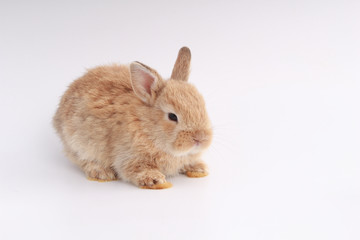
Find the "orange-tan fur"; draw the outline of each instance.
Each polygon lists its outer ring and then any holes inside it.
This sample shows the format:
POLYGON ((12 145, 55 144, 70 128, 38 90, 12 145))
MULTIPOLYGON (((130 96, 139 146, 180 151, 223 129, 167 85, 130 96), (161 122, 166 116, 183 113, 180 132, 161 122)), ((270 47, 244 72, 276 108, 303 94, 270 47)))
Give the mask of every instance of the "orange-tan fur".
POLYGON ((172 185, 166 182, 166 176, 184 173, 191 177, 207 176, 208 172, 206 164, 201 160, 201 152, 210 145, 212 137, 212 130, 205 107, 205 102, 194 86, 188 83, 190 63, 190 50, 185 47, 180 50, 170 79, 165 82, 156 71, 138 62, 134 62, 127 66, 123 65, 101 66, 90 70, 83 76, 73 82, 63 96, 53 120, 53 124, 63 143, 66 155, 83 170, 89 179, 106 181, 120 179, 129 181, 140 187, 154 189, 170 187, 172 185), (168 117, 168 113, 175 113, 178 118, 178 122, 171 121, 168 117))

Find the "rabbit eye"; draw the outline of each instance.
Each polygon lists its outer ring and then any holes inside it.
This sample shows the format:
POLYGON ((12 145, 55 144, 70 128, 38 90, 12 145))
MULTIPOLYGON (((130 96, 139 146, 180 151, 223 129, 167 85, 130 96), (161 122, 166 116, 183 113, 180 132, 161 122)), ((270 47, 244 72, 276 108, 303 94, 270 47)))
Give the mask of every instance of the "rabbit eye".
POLYGON ((178 120, 177 116, 173 113, 169 113, 168 116, 169 120, 173 121, 178 122, 178 120))

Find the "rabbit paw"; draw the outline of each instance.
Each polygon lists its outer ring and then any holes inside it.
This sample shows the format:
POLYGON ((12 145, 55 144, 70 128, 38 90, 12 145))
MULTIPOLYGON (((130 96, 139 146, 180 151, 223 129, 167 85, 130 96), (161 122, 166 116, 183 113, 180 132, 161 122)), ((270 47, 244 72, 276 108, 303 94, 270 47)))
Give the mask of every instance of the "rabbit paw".
POLYGON ((113 169, 109 168, 96 168, 89 170, 86 174, 88 180, 101 182, 114 181, 118 179, 117 176, 116 172, 113 169))
POLYGON ((165 177, 161 172, 157 171, 149 171, 143 173, 138 180, 138 186, 140 186, 140 188, 147 189, 162 189, 169 188, 173 185, 172 184, 166 181, 165 177))
POLYGON ((188 177, 195 178, 204 177, 208 175, 208 169, 205 163, 201 162, 198 163, 186 166, 185 167, 185 173, 188 177))

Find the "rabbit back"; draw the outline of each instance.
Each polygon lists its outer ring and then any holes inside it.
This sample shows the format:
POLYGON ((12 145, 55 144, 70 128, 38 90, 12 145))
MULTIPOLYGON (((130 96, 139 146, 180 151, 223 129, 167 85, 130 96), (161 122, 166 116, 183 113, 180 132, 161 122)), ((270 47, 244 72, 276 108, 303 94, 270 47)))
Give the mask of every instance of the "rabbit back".
POLYGON ((90 70, 83 76, 73 82, 63 96, 53 120, 54 127, 60 136, 65 146, 65 150, 72 151, 80 159, 94 161, 99 161, 103 164, 107 165, 111 165, 114 159, 113 146, 117 140, 114 132, 121 133, 126 123, 126 117, 122 118, 130 104, 135 105, 140 102, 134 95, 131 87, 129 67, 120 65, 113 65, 111 66, 101 66, 90 70))

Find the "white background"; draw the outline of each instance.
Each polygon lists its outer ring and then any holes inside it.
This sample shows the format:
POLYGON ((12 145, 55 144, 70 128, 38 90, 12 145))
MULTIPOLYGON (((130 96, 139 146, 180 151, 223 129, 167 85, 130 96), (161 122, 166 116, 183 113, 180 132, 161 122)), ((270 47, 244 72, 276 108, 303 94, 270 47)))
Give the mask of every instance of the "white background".
POLYGON ((9 1, 0 1, 0 122, 0 239, 264 239, 360 239, 360 110, 360 1, 265 1, 126 1, 9 1), (178 51, 181 46, 190 46, 193 55, 191 80, 204 95, 215 132, 214 142, 204 158, 210 167, 210 175, 202 179, 191 179, 181 176, 169 179, 174 188, 160 191, 142 190, 123 182, 98 183, 86 180, 83 173, 67 160, 62 152, 62 146, 51 125, 51 120, 61 96, 71 82, 85 72, 87 68, 110 63, 127 63, 137 60, 155 68, 166 78, 170 75, 178 51))

